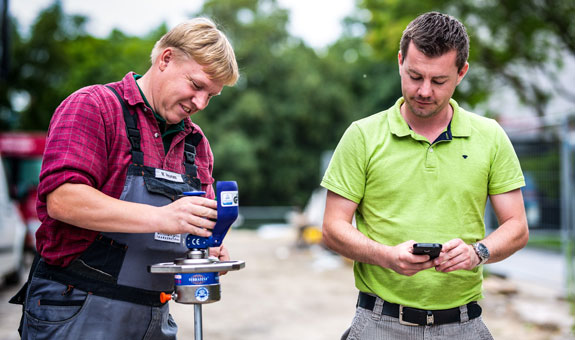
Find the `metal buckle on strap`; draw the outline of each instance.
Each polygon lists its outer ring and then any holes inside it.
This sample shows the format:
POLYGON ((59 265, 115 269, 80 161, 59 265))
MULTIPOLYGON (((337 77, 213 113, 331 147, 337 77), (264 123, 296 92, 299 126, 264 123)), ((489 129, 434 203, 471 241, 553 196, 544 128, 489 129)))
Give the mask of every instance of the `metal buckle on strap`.
MULTIPOLYGON (((400 304, 399 309, 399 323, 403 325, 410 326, 420 326, 420 324, 406 321, 403 320, 404 314, 404 306, 400 304)), ((434 316, 432 311, 426 311, 427 315, 426 316, 426 325, 431 327, 434 323, 434 316)))
POLYGON ((403 313, 404 306, 403 305, 399 305, 399 323, 403 325, 410 326, 419 326, 419 324, 415 323, 408 322, 403 320, 404 311, 403 313))

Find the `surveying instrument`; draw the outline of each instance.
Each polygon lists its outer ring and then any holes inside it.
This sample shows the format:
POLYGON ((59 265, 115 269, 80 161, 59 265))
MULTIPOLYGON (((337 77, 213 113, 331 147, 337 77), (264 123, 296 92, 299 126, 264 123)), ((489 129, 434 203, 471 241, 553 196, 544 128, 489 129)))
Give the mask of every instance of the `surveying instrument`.
MULTIPOLYGON (((236 271, 245 267, 245 261, 220 261, 216 258, 209 256, 209 248, 221 246, 223 239, 231 226, 238 216, 239 209, 238 198, 238 189, 236 181, 217 181, 216 186, 217 212, 217 220, 210 237, 202 237, 188 234, 186 238, 186 245, 189 250, 185 253, 185 257, 176 259, 172 262, 155 264, 148 267, 148 272, 156 274, 174 274, 175 292, 171 294, 162 293, 161 298, 162 303, 172 300, 179 303, 188 304, 194 304, 194 324, 195 340, 203 340, 202 319, 202 305, 219 301, 221 297, 219 277, 219 272, 236 271)), ((206 192, 184 192, 183 196, 203 196, 206 192)))

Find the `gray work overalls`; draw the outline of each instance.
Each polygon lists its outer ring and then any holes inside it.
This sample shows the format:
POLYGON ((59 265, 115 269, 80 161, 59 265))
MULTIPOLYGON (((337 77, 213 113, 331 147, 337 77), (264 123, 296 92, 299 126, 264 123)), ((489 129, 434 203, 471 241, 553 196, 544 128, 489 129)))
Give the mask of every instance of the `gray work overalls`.
MULTIPOLYGON (((178 257, 182 257, 187 250, 183 241, 184 235, 168 235, 156 233, 137 234, 119 233, 101 233, 89 248, 66 268, 48 265, 41 259, 35 260, 27 285, 11 302, 24 302, 21 330, 22 339, 151 339, 155 340, 176 339, 177 326, 169 313, 168 304, 160 302, 160 292, 173 292, 173 275, 152 275, 146 271, 149 265, 161 262, 171 262, 178 257)), ((137 127, 137 117, 130 114, 126 104, 115 90, 110 87, 121 103, 132 150, 132 163, 129 167, 125 184, 120 199, 126 201, 161 206, 169 204, 185 191, 200 191, 201 187, 195 164, 195 148, 202 138, 202 134, 190 134, 185 140, 185 159, 186 175, 143 166, 143 153, 140 148, 140 133, 137 127)))

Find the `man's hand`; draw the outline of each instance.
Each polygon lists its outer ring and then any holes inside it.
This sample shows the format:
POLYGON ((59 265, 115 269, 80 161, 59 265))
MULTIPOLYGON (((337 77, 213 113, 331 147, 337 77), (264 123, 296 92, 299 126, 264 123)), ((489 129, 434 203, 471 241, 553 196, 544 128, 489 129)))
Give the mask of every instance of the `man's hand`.
MULTIPOLYGON (((222 246, 209 248, 209 256, 213 257, 217 257, 219 261, 229 261, 230 257, 229 253, 227 249, 224 245, 220 245, 222 246)), ((227 274, 227 271, 226 271, 218 273, 221 275, 223 275, 227 274)))
POLYGON ((433 260, 436 270, 442 272, 450 272, 461 269, 466 270, 472 270, 481 262, 478 256, 475 252, 472 246, 459 239, 453 239, 443 244, 443 248, 439 257, 433 260))
POLYGON ((411 276, 423 270, 434 267, 433 263, 430 259, 429 255, 413 255, 413 245, 417 242, 411 240, 389 248, 389 262, 387 267, 402 275, 411 276))
POLYGON ((217 215, 217 201, 201 197, 183 197, 168 205, 157 208, 159 209, 161 219, 159 220, 158 231, 167 234, 175 234, 188 233, 199 236, 208 237, 212 234, 210 230, 214 228, 217 215))

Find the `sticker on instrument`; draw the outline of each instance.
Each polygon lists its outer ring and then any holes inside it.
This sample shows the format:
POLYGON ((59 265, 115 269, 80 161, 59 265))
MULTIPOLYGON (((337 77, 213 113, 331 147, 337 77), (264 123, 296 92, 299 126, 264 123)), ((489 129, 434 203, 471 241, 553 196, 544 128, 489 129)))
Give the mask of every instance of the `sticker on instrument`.
POLYGON ((155 240, 166 242, 179 243, 181 242, 181 235, 179 234, 165 234, 156 232, 155 235, 155 240))
POLYGON ((176 173, 169 171, 161 169, 155 169, 155 177, 165 179, 170 181, 175 182, 183 183, 184 181, 181 174, 176 173))
POLYGON ((209 290, 204 287, 199 287, 195 292, 195 296, 197 301, 203 302, 209 299, 209 290))
POLYGON ((238 206, 238 191, 222 191, 220 195, 220 201, 222 206, 225 207, 238 206))

